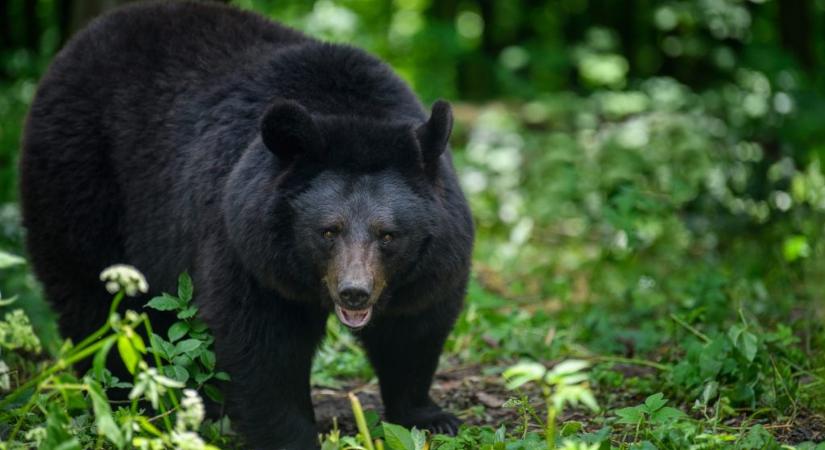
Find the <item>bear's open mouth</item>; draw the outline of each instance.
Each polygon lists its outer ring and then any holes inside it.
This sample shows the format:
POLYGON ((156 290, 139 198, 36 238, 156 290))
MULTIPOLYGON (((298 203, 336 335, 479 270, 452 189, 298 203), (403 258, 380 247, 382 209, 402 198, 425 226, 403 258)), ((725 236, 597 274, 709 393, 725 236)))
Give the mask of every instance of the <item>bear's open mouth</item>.
POLYGON ((337 315, 340 321, 345 325, 353 329, 357 329, 366 325, 370 320, 372 313, 372 307, 362 310, 352 310, 344 308, 336 304, 335 309, 337 315))

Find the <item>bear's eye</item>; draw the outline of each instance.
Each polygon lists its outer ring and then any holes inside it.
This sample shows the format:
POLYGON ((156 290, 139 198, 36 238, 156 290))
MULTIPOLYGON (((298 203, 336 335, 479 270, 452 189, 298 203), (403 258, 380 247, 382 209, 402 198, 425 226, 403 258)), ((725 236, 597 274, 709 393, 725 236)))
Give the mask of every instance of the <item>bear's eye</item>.
POLYGON ((388 244, 393 241, 394 237, 392 233, 382 233, 381 238, 382 245, 383 244, 388 244))
POLYGON ((325 239, 332 239, 340 233, 340 227, 330 227, 324 229, 322 234, 325 239))

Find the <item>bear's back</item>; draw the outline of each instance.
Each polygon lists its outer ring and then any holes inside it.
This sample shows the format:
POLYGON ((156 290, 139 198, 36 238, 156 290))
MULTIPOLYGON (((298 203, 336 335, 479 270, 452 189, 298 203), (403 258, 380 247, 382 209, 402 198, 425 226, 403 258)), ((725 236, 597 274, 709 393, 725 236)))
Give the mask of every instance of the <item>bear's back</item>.
POLYGON ((77 58, 96 60, 102 68, 135 75, 147 67, 169 75, 171 79, 180 79, 180 73, 208 73, 212 75, 235 69, 245 60, 253 60, 280 47, 302 42, 309 39, 299 32, 266 19, 256 14, 216 3, 185 2, 152 2, 126 6, 97 19, 75 37, 54 62, 54 66, 61 67, 61 59, 75 59, 70 63, 77 66, 77 58))

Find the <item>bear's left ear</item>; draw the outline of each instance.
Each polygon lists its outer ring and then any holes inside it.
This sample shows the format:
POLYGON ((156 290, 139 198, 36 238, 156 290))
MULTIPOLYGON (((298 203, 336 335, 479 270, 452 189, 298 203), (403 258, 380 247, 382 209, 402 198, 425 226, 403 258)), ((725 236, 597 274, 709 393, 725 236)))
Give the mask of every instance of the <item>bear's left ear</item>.
POLYGON ((263 144, 282 161, 287 164, 300 155, 305 154, 316 156, 320 153, 323 141, 318 127, 310 113, 301 105, 295 101, 283 99, 277 99, 269 107, 262 117, 260 124, 260 131, 263 144))
POLYGON ((446 149, 448 144, 453 122, 453 118, 450 104, 442 100, 438 100, 433 104, 431 115, 428 121, 416 129, 416 135, 420 146, 422 158, 425 166, 432 166, 446 149))

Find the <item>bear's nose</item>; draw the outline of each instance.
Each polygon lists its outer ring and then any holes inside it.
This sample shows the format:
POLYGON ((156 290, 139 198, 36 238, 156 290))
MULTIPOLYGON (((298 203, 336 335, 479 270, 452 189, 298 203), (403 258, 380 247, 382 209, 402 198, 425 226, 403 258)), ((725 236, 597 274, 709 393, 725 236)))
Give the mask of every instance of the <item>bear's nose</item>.
POLYGON ((339 297, 342 303, 348 308, 356 309, 357 310, 366 308, 370 296, 370 292, 363 288, 355 287, 345 287, 339 291, 339 297))

